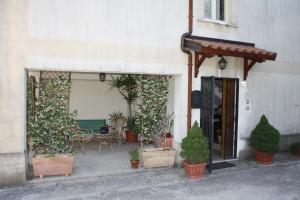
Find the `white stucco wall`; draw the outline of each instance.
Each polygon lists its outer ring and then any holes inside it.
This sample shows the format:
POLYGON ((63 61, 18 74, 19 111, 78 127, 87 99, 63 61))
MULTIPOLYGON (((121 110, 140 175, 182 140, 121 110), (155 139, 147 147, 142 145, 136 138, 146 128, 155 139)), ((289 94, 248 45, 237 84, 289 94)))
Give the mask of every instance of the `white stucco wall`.
MULTIPOLYGON (((15 181, 25 178, 22 174, 25 170, 20 163, 24 162, 25 132, 25 69, 40 70, 62 70, 76 72, 140 73, 174 75, 174 109, 175 117, 174 138, 177 146, 186 133, 187 101, 187 60, 186 55, 182 53, 179 47, 181 34, 187 31, 188 1, 178 0, 95 0, 84 1, 78 0, 1 0, 0 5, 0 102, 1 109, 0 120, 1 137, 0 142, 0 170, 0 177, 11 177, 15 181), (14 152, 14 157, 6 155, 14 152), (16 177, 16 170, 21 175, 16 177)), ((246 41, 255 43, 259 47, 278 52, 277 61, 256 64, 249 74, 246 87, 240 87, 239 128, 239 151, 245 147, 245 140, 259 119, 261 114, 266 114, 272 124, 283 134, 290 134, 299 133, 300 112, 298 100, 300 96, 299 85, 299 38, 300 29, 299 8, 300 1, 296 0, 283 1, 279 0, 226 1, 229 5, 225 8, 231 13, 227 24, 219 24, 207 22, 201 18, 203 0, 195 0, 194 34, 204 36, 246 41), (250 103, 246 105, 247 98, 250 103)), ((220 73, 216 67, 217 59, 206 59, 200 70, 200 76, 207 76, 211 75, 229 77, 242 78, 242 59, 228 59, 228 68, 220 73)), ((193 80, 193 89, 200 89, 200 78, 193 80)), ((199 111, 193 111, 193 119, 198 119, 199 111)))
MULTIPOLYGON (((78 114, 76 117, 78 119, 106 119, 109 124, 109 113, 121 111, 125 117, 128 112, 128 107, 126 102, 117 89, 110 87, 106 81, 111 80, 111 75, 107 74, 105 82, 100 82, 99 77, 97 73, 72 73, 71 77, 72 83, 70 98, 70 102, 69 107, 71 111, 77 110, 78 114)), ((169 88, 167 110, 169 114, 174 113, 174 83, 175 77, 169 78, 169 88)), ((133 109, 134 112, 134 106, 133 109)))
MULTIPOLYGON (((78 114, 76 117, 78 119, 109 119, 109 115, 113 112, 122 112, 124 116, 127 116, 127 106, 126 102, 123 98, 119 93, 117 89, 111 89, 107 82, 100 82, 98 74, 84 74, 74 73, 71 75, 72 83, 70 98, 70 111, 77 110, 78 114)), ((108 75, 106 80, 110 80, 110 76, 108 75)))
POLYGON ((25 157, 24 153, 25 147, 25 100, 24 96, 25 92, 25 75, 26 55, 25 51, 26 45, 26 23, 27 25, 26 16, 27 12, 26 7, 26 2, 17 0, 1 0, 0 3, 0 186, 4 184, 8 184, 25 180, 25 157))
POLYGON ((248 122, 245 128, 246 130, 245 136, 251 130, 258 121, 259 116, 264 113, 273 125, 280 130, 281 134, 293 134, 300 133, 300 109, 299 105, 300 93, 300 63, 299 59, 300 51, 300 46, 295 44, 300 43, 299 35, 300 33, 300 17, 299 13, 300 7, 300 2, 296 0, 286 1, 274 0, 276 1, 264 0, 262 1, 257 0, 253 1, 244 1, 239 3, 239 9, 247 7, 256 7, 256 9, 250 9, 246 12, 239 12, 239 38, 246 41, 255 42, 258 47, 269 49, 279 53, 275 62, 266 62, 261 64, 257 64, 250 72, 247 82, 248 97, 250 101, 250 106, 248 122))
MULTIPOLYGON (((237 8, 235 12, 228 13, 232 15, 227 24, 210 23, 201 20, 201 13, 196 6, 195 11, 196 15, 194 19, 195 35, 210 37, 214 37, 255 43, 257 47, 277 52, 278 54, 276 61, 268 61, 254 66, 249 73, 246 88, 240 85, 239 106, 239 129, 238 152, 246 147, 246 140, 249 136, 251 131, 259 121, 261 115, 265 114, 273 125, 280 130, 281 135, 300 134, 300 108, 299 104, 300 94, 300 63, 298 58, 300 54, 300 46, 295 44, 300 43, 299 35, 300 33, 300 2, 296 0, 285 1, 275 0, 254 0, 252 1, 230 1, 231 6, 237 8), (249 100, 249 104, 245 103, 249 100)), ((215 58, 206 60, 200 69, 200 76, 213 76, 230 77, 239 78, 242 82, 243 72, 243 59, 233 59, 225 57, 228 61, 228 67, 220 73, 217 69, 217 59, 215 58)), ((193 80, 193 89, 200 89, 200 78, 193 80)), ((193 110, 193 119, 198 119, 200 114, 199 110, 193 110)), ((201 5, 202 0, 196 0, 196 5, 201 5)))

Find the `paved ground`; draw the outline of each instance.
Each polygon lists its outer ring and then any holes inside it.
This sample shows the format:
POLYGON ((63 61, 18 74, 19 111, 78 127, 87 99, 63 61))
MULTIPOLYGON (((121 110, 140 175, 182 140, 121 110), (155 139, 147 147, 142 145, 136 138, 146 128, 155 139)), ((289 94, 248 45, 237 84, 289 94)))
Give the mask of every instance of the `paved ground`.
POLYGON ((59 181, 33 181, 21 186, 9 187, 0 189, 0 200, 12 200, 16 199, 29 200, 45 200, 62 199, 66 200, 93 199, 119 199, 132 200, 153 199, 162 200, 167 199, 183 200, 190 199, 205 200, 212 199, 233 200, 231 199, 256 200, 300 200, 300 162, 294 162, 292 163, 283 163, 270 166, 253 166, 249 168, 240 167, 217 170, 212 174, 201 180, 193 181, 187 179, 184 175, 183 171, 179 169, 173 169, 157 170, 127 174, 104 176, 92 178, 63 180, 59 181))
MULTIPOLYGON (((105 149, 98 153, 98 143, 94 143, 90 143, 86 145, 86 149, 85 153, 80 151, 76 153, 74 163, 72 176, 70 177, 58 176, 60 177, 45 177, 45 180, 57 180, 79 178, 83 178, 108 175, 115 174, 126 173, 130 173, 137 170, 131 169, 130 165, 129 156, 128 152, 134 148, 138 148, 138 144, 124 144, 120 147, 115 143, 113 147, 113 152, 109 149, 105 149)), ((33 179, 33 181, 39 180, 39 177, 33 179)))

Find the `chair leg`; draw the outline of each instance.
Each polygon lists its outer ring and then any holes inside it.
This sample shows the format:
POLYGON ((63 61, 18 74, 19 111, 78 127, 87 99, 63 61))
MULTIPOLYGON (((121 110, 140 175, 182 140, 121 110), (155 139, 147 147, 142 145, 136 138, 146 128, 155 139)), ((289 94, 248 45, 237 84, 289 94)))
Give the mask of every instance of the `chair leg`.
POLYGON ((99 143, 98 152, 102 151, 101 150, 101 143, 99 143))
POLYGON ((82 142, 82 148, 84 154, 85 152, 85 141, 82 142))

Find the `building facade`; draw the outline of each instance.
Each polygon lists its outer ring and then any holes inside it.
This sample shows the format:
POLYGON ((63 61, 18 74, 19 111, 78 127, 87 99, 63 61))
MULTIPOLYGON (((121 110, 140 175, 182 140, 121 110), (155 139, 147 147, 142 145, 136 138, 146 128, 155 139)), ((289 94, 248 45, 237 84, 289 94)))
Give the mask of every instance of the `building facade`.
MULTIPOLYGON (((154 74, 174 76, 173 110, 175 115, 174 146, 178 148, 182 139, 186 135, 187 119, 188 74, 187 57, 180 49, 181 35, 188 30, 188 1, 178 0, 92 0, 88 1, 72 0, 0 0, 0 11, 0 115, 0 185, 25 181, 26 167, 26 70, 73 71, 71 72, 154 74)), ((276 0, 233 1, 203 0, 194 0, 193 35, 254 43, 259 47, 278 52, 277 61, 258 63, 250 70, 246 83, 239 83, 237 157, 242 159, 247 153, 247 138, 262 114, 266 114, 272 124, 279 129, 282 135, 295 135, 300 132, 300 99, 300 73, 298 55, 300 54, 299 39, 300 30, 299 15, 300 3, 296 0, 284 1, 276 0)), ((200 90, 201 77, 210 76, 243 79, 243 59, 226 57, 228 67, 224 70, 217 69, 218 57, 205 60, 201 67, 198 78, 193 78, 193 90, 200 90)), ((200 120, 200 109, 192 109, 192 121, 200 120)))

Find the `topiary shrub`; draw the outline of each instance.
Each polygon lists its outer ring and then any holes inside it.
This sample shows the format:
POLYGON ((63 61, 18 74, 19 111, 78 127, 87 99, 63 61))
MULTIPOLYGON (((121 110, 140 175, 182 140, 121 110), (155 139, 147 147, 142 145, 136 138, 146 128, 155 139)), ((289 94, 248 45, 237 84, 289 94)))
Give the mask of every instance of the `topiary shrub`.
POLYGON ((254 148, 259 151, 270 154, 274 154, 279 150, 279 146, 280 136, 279 131, 271 125, 269 123, 265 115, 263 115, 260 120, 260 121, 255 128, 251 133, 250 142, 250 146, 254 148))
POLYGON ((186 137, 182 140, 181 147, 182 151, 180 153, 181 157, 188 161, 191 164, 197 164, 201 163, 206 162, 209 156, 208 140, 203 134, 202 130, 199 126, 197 122, 195 122, 192 127, 188 132, 186 137))

